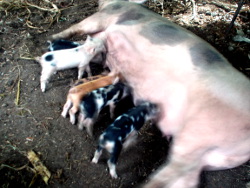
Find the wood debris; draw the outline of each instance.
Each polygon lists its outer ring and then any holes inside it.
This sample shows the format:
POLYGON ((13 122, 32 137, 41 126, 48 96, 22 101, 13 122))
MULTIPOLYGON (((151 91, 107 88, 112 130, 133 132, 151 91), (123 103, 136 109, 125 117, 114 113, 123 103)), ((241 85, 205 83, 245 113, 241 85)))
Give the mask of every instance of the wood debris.
POLYGON ((49 180, 51 176, 51 172, 47 169, 47 167, 43 165, 43 164, 39 158, 34 151, 31 150, 27 152, 27 157, 34 167, 35 171, 42 176, 42 178, 46 184, 48 184, 48 180, 49 180))

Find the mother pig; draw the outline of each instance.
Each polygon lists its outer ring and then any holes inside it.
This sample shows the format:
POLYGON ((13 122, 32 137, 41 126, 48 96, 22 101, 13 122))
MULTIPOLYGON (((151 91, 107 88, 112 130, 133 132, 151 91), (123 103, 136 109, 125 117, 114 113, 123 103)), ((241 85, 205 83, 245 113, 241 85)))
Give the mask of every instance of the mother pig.
MULTIPOLYGON (((216 170, 232 168, 242 164, 250 158, 250 81, 243 75, 231 66, 225 58, 210 45, 198 37, 186 30, 170 22, 166 19, 133 2, 118 0, 99 0, 99 11, 81 22, 53 36, 54 39, 65 38, 75 35, 88 34, 104 39, 108 51, 106 63, 113 72, 120 72, 128 83, 133 89, 135 99, 143 99, 159 105, 161 113, 158 125, 163 134, 167 136, 171 135, 174 137, 168 164, 164 165, 152 175, 148 183, 145 187, 189 188, 198 186, 199 180, 199 175, 202 170, 216 170)), ((143 1, 137 0, 137 4, 143 1)))

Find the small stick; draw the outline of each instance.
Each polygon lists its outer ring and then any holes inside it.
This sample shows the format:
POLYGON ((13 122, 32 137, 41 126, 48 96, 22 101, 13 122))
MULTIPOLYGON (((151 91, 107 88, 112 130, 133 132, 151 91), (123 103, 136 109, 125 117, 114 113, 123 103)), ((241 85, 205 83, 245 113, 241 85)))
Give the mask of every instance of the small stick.
POLYGON ((28 166, 27 164, 23 166, 16 168, 5 164, 1 164, 0 169, 4 168, 5 167, 12 169, 16 171, 18 171, 22 170, 28 166))
POLYGON ((226 35, 228 35, 233 26, 236 19, 242 7, 245 3, 245 0, 241 0, 238 4, 238 6, 233 18, 231 22, 227 31, 226 35))
POLYGON ((18 78, 17 91, 15 103, 17 107, 19 105, 20 93, 20 86, 21 82, 20 77, 20 70, 18 66, 19 73, 18 78))

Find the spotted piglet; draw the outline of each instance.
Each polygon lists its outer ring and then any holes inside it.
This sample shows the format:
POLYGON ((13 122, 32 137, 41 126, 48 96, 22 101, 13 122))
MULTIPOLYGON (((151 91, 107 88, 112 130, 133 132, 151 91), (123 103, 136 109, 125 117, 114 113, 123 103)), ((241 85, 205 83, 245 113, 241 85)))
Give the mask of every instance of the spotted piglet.
POLYGON ((48 47, 48 51, 55 51, 59 50, 70 49, 75 48, 81 45, 81 44, 77 42, 67 41, 69 40, 57 39, 59 40, 49 41, 48 40, 49 45, 48 47))
POLYGON ((118 83, 104 87, 94 90, 86 95, 83 99, 80 105, 80 112, 78 121, 79 121, 78 127, 81 131, 85 126, 88 133, 92 138, 93 134, 93 125, 98 116, 100 112, 105 106, 109 106, 110 108, 110 117, 113 118, 114 116, 114 109, 116 105, 120 100, 124 98, 130 94, 130 91, 128 87, 124 84, 120 82, 118 82, 118 83))
MULTIPOLYGON (((81 41, 77 42, 73 42, 68 40, 58 39, 59 40, 48 41, 49 45, 48 47, 48 51, 55 51, 69 49, 75 48, 80 46, 84 44, 85 43, 81 41)), ((104 53, 97 53, 91 60, 91 62, 96 63, 102 63, 105 58, 105 51, 102 52, 104 53)))
POLYGON ((114 178, 117 178, 116 169, 116 163, 118 159, 120 153, 123 147, 127 147, 134 140, 137 135, 136 134, 145 123, 147 121, 151 119, 152 120, 156 118, 159 111, 156 105, 148 102, 145 102, 131 109, 127 112, 117 118, 116 119, 113 124, 112 124, 103 132, 99 138, 99 144, 96 151, 93 159, 92 160, 93 163, 97 163, 102 153, 102 150, 105 149, 111 154, 111 156, 107 163, 109 168, 110 175, 114 178))
MULTIPOLYGON (((42 92, 44 92, 46 88, 46 84, 53 73, 54 73, 59 70, 61 70, 78 67, 78 78, 79 80, 82 76, 85 70, 87 71, 88 75, 92 75, 91 74, 89 66, 89 63, 96 55, 101 53, 105 51, 105 47, 102 40, 98 38, 93 38, 89 36, 88 35, 87 39, 84 44, 79 46, 75 48, 67 49, 52 51, 46 53, 37 59, 37 61, 41 64, 42 68, 42 72, 40 81, 41 83, 41 88, 42 92)), ((52 45, 50 49, 54 49, 52 45)), ((57 47, 61 45, 57 45, 57 47)))

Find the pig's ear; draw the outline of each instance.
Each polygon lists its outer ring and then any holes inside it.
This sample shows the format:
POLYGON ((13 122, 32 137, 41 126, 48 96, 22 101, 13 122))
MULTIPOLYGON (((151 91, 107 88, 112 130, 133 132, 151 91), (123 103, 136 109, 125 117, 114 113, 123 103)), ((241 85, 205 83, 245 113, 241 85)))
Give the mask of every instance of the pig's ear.
POLYGON ((133 2, 136 3, 141 4, 147 1, 148 0, 129 0, 129 2, 133 2))

